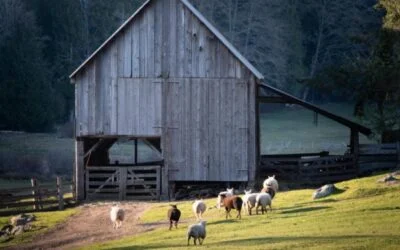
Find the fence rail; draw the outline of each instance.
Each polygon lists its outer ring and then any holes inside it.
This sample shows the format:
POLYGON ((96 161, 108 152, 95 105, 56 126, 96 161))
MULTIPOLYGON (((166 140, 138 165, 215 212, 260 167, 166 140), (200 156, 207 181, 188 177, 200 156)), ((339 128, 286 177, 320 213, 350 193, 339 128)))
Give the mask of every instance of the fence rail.
POLYGON ((266 155, 261 156, 260 172, 270 174, 274 173, 280 176, 278 178, 299 184, 318 185, 322 183, 339 181, 353 178, 357 176, 358 170, 355 163, 355 159, 353 155, 318 155, 314 154, 310 155, 299 155, 281 155, 280 156, 266 155))
POLYGON ((372 172, 376 172, 389 170, 400 166, 400 142, 395 143, 377 144, 360 144, 360 149, 359 162, 360 170, 362 174, 367 174, 372 172))
POLYGON ((41 185, 36 179, 31 179, 31 187, 25 187, 5 189, 0 189, 0 214, 6 214, 24 211, 29 211, 52 210, 56 209, 63 210, 66 202, 68 204, 75 201, 74 191, 74 183, 72 182, 63 183, 60 177, 56 177, 56 184, 41 185), (64 197, 66 193, 72 193, 72 197, 64 197))

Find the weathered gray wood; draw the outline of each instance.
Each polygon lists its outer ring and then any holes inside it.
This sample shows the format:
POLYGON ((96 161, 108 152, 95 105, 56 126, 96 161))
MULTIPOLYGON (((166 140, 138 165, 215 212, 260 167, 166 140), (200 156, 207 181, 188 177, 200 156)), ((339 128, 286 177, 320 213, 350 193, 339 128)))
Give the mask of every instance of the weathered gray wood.
POLYGON ((85 169, 84 168, 84 157, 83 159, 84 152, 83 145, 83 141, 79 140, 75 140, 75 177, 76 185, 75 183, 76 188, 75 193, 76 191, 76 197, 78 201, 80 201, 84 200, 85 196, 85 192, 84 185, 85 185, 84 174, 85 169))
POLYGON ((256 114, 256 90, 257 86, 256 81, 254 76, 251 76, 248 83, 248 97, 247 102, 248 108, 247 112, 248 128, 248 143, 247 147, 248 151, 247 157, 247 161, 249 172, 248 181, 252 182, 256 179, 255 173, 256 175, 256 162, 257 154, 256 149, 257 151, 256 144, 256 116, 259 114, 256 114))
POLYGON ((156 77, 155 72, 155 47, 154 49, 155 43, 155 23, 154 16, 156 15, 155 10, 155 4, 152 3, 150 7, 145 13, 146 18, 146 22, 147 30, 146 28, 147 38, 147 49, 148 51, 146 60, 147 62, 147 71, 148 69, 146 76, 149 77, 156 77))
POLYGON ((62 181, 61 177, 57 177, 56 181, 57 185, 57 194, 59 210, 63 210, 64 208, 64 201, 63 194, 64 196, 63 192, 62 181))
POLYGON ((120 136, 133 138, 160 137, 164 160, 160 183, 163 196, 168 195, 168 181, 245 181, 255 178, 256 149, 255 96, 255 77, 248 65, 236 54, 201 16, 180 0, 149 1, 143 11, 136 13, 135 18, 116 34, 111 41, 98 52, 92 63, 88 63, 81 73, 74 75, 76 86, 76 100, 77 134, 81 136, 120 136))
POLYGON ((123 167, 119 168, 119 198, 120 200, 124 200, 126 196, 126 188, 127 172, 127 168, 121 168, 123 167))
POLYGON ((153 16, 154 18, 154 76, 157 78, 161 77, 162 73, 162 62, 163 54, 162 56, 163 40, 163 15, 158 14, 162 12, 163 6, 160 0, 155 3, 155 12, 153 16))
POLYGON ((123 62, 123 72, 122 77, 124 77, 128 78, 132 77, 132 37, 133 29, 131 28, 127 28, 123 36, 124 39, 123 40, 124 51, 122 60, 123 62))
POLYGON ((169 77, 173 78, 177 76, 177 67, 180 67, 180 65, 177 65, 177 42, 178 44, 177 37, 177 24, 176 20, 177 18, 177 14, 176 10, 177 0, 166 0, 164 1, 169 2, 169 7, 168 5, 169 13, 169 27, 175 27, 171 29, 170 28, 169 36, 167 40, 169 44, 169 57, 168 55, 169 61, 169 77))
POLYGON ((33 208, 34 210, 38 210, 39 209, 39 205, 38 201, 39 203, 38 197, 37 180, 34 178, 31 179, 31 183, 33 190, 32 189, 32 194, 34 201, 33 208))

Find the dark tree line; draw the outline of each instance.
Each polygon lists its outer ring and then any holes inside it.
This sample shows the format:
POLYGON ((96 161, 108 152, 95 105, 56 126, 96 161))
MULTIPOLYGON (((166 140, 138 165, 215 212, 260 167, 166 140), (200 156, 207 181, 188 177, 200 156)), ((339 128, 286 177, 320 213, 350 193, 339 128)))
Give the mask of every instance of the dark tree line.
MULTIPOLYGON (((400 40, 399 35, 400 1, 393 0, 221 0, 190 0, 266 77, 266 82, 311 102, 336 101, 354 101, 356 114, 367 119, 376 131, 399 128, 399 73, 400 40)), ((145 1, 139 0, 0 0, 0 129, 35 131, 48 131, 69 119, 73 108, 73 87, 69 82, 68 75, 89 55, 129 16, 145 1)))

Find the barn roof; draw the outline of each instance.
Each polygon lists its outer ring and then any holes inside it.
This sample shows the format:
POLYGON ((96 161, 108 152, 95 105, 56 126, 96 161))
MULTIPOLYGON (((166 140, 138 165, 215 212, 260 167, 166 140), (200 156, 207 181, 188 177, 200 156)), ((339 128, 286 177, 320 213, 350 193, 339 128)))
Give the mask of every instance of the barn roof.
MULTIPOLYGON (((243 64, 259 79, 264 79, 263 75, 229 42, 201 13, 192 5, 186 0, 180 0, 180 2, 188 8, 192 13, 195 16, 219 39, 238 60, 243 64)), ((129 17, 109 38, 96 50, 68 77, 74 78, 78 72, 84 68, 87 63, 88 63, 104 48, 127 26, 132 22, 139 13, 145 9, 152 0, 147 0, 143 5, 134 12, 134 14, 129 17)))

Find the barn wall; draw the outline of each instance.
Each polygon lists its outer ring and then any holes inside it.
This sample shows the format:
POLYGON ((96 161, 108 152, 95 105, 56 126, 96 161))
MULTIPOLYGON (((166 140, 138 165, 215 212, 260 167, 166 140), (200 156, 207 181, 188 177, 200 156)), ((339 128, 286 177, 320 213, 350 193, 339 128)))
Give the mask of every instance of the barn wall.
POLYGON ((143 137, 161 136, 166 167, 162 171, 167 171, 169 180, 247 181, 255 167, 255 82, 251 73, 183 4, 176 0, 153 1, 141 12, 106 46, 75 76, 76 100, 76 136, 99 135, 123 135, 143 137))
MULTIPOLYGON (((160 103, 149 103, 150 100, 158 101, 159 93, 155 94, 143 103, 139 97, 135 98, 135 95, 149 92, 153 89, 160 91, 159 84, 162 78, 233 78, 248 79, 250 75, 248 71, 208 29, 181 3, 175 4, 175 0, 167 0, 165 1, 154 1, 142 12, 105 47, 93 61, 89 63, 76 77, 77 97, 79 101, 76 112, 77 123, 76 130, 78 136, 107 134, 116 135, 159 136, 161 132, 159 128, 160 112, 154 114, 154 110, 159 110, 160 103), (136 124, 129 119, 137 120, 140 116, 140 112, 152 115, 140 124, 136 124), (139 87, 135 84, 127 84, 126 78, 133 78, 143 82, 139 87), (131 109, 137 110, 132 114, 131 109)), ((128 80, 129 83, 137 80, 128 80)))
POLYGON ((249 98, 250 90, 248 82, 238 79, 172 79, 168 81, 166 94, 167 110, 168 116, 166 120, 166 160, 168 164, 170 180, 244 181, 248 181, 249 162, 254 162, 255 153, 250 151, 255 138, 250 138, 250 130, 254 130, 254 123, 249 120, 248 114, 252 109, 254 98, 249 98))

